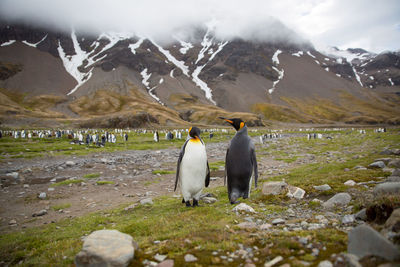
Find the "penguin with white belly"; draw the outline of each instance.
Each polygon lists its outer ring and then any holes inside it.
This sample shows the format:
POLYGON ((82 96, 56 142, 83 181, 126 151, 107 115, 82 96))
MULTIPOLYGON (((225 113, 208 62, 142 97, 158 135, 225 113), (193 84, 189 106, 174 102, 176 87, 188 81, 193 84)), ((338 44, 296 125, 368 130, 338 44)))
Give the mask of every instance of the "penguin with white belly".
POLYGON ((182 146, 177 164, 175 187, 174 191, 175 191, 179 180, 183 198, 182 202, 186 204, 187 207, 191 207, 190 200, 193 199, 193 207, 198 206, 198 202, 203 188, 208 187, 210 180, 210 172, 207 157, 205 145, 200 136, 200 129, 196 127, 191 127, 189 130, 189 136, 183 146, 182 146))
POLYGON ((251 188, 252 178, 254 175, 255 183, 255 187, 257 187, 258 171, 255 149, 255 145, 247 133, 247 127, 244 121, 239 118, 228 119, 221 117, 219 118, 228 122, 235 128, 237 132, 230 142, 229 147, 226 153, 225 168, 225 181, 227 180, 228 195, 230 203, 233 204, 238 203, 237 199, 241 196, 244 200, 249 197, 251 188))

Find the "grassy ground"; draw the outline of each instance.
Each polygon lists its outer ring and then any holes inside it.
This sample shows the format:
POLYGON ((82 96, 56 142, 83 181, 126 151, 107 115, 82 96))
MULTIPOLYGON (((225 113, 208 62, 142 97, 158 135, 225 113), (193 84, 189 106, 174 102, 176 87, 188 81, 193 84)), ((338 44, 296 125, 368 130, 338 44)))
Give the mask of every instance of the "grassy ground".
MULTIPOLYGON (((0 235, 0 263, 25 266, 72 266, 75 255, 79 252, 82 246, 82 237, 100 229, 115 229, 131 235, 140 246, 130 266, 138 266, 145 259, 153 260, 155 253, 164 254, 175 260, 176 267, 184 264, 184 255, 189 252, 199 258, 197 265, 207 266, 212 264, 234 266, 245 262, 240 257, 229 263, 211 254, 227 255, 239 249, 240 244, 247 248, 257 247, 254 257, 259 259, 255 264, 261 264, 279 255, 285 259, 279 264, 289 263, 293 266, 302 266, 301 261, 306 261, 314 265, 336 253, 347 251, 347 233, 331 225, 324 229, 295 231, 285 231, 279 226, 273 228, 278 231, 242 230, 237 227, 238 223, 243 222, 246 216, 238 215, 231 211, 233 207, 228 202, 226 188, 219 187, 204 190, 215 195, 218 201, 212 205, 200 202, 201 208, 185 208, 180 199, 165 195, 154 199, 154 205, 145 206, 139 205, 132 209, 124 210, 128 203, 117 209, 104 211, 35 228, 22 231, 0 235), (321 247, 320 254, 316 257, 311 254, 311 250, 298 243, 298 237, 306 237, 314 244, 321 247)), ((328 132, 332 139, 324 139, 308 140, 304 137, 284 138, 264 146, 257 145, 257 151, 260 163, 265 156, 278 160, 287 159, 292 165, 307 154, 316 158, 312 163, 294 165, 287 174, 276 175, 260 174, 261 182, 285 179, 288 183, 305 189, 309 197, 296 203, 297 205, 311 210, 312 214, 324 214, 320 206, 311 202, 312 198, 322 195, 328 196, 348 190, 342 183, 349 179, 359 182, 374 180, 390 174, 376 169, 360 170, 353 169, 359 165, 366 166, 377 158, 386 157, 379 154, 384 148, 400 148, 400 137, 398 129, 393 129, 388 132, 379 134, 369 131, 362 136, 355 132, 328 132), (323 193, 316 192, 312 186, 328 183, 333 189, 323 193)), ((292 201, 283 195, 272 197, 261 196, 261 186, 252 193, 251 198, 244 201, 258 212, 251 217, 265 221, 271 214, 282 217, 292 201)), ((154 149, 171 146, 181 147, 182 141, 163 141, 159 144, 152 143, 150 134, 141 137, 130 136, 128 144, 116 145, 115 149, 127 149, 135 144, 147 143, 154 149)), ((27 146, 18 143, 19 152, 9 150, 6 155, 18 155, 23 149, 37 146, 33 141, 27 146)), ((210 163, 210 169, 217 170, 225 163, 219 161, 210 163)), ((216 136, 212 141, 226 140, 227 136, 221 134, 216 136)), ((354 190, 366 190, 361 186, 355 186, 354 190)), ((98 174, 90 174, 84 179, 88 179, 98 174)), ((3 139, 10 143, 19 141, 3 139)), ((56 210, 66 207, 51 207, 56 210)), ((354 199, 353 206, 360 200, 354 199)), ((295 217, 292 222, 299 222, 295 217)), ((88 152, 84 148, 80 152, 88 152)), ((40 149, 39 154, 45 151, 40 149)))

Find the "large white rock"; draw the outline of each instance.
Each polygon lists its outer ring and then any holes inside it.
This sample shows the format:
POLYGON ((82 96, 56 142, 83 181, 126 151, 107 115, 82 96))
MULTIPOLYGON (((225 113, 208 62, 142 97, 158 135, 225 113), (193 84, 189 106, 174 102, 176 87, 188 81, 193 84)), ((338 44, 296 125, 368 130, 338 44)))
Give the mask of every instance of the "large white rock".
POLYGON ((318 191, 327 191, 333 189, 327 184, 322 184, 324 185, 314 186, 313 187, 314 189, 318 191))
POLYGON ((377 161, 372 163, 367 167, 374 168, 385 168, 386 166, 384 162, 382 161, 377 161))
POLYGON ((282 182, 264 182, 262 190, 262 194, 265 195, 277 195, 285 192, 288 186, 289 185, 285 182, 281 181, 282 182))
POLYGON ((336 206, 346 206, 351 200, 351 196, 347 193, 339 193, 337 194, 336 194, 331 198, 322 204, 324 208, 332 208, 336 206))
POLYGON ((254 213, 256 213, 254 209, 250 206, 244 203, 240 203, 240 204, 233 208, 232 211, 237 212, 254 213))
POLYGON ((82 250, 75 256, 75 263, 77 267, 102 266, 117 267, 128 266, 134 255, 134 249, 133 238, 129 235, 120 232, 116 230, 100 230, 92 233, 85 238, 82 250))
POLYGON ((302 189, 298 187, 293 186, 289 186, 288 189, 288 191, 287 196, 291 198, 301 199, 303 198, 305 194, 305 190, 302 189))

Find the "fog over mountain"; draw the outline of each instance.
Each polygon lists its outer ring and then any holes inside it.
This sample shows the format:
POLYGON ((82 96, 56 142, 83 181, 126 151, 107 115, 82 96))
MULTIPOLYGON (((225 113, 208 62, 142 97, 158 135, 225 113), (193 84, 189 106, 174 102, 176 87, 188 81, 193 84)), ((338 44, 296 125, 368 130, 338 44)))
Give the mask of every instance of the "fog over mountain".
POLYGON ((192 29, 194 25, 203 25, 207 23, 216 23, 215 35, 221 39, 230 39, 234 37, 240 37, 247 40, 272 41, 289 40, 293 42, 303 42, 308 39, 317 46, 333 45, 341 48, 354 47, 360 47, 373 52, 380 52, 386 50, 397 50, 400 42, 400 2, 395 0, 375 1, 314 0, 298 1, 270 1, 252 0, 246 1, 230 0, 214 1, 210 0, 190 1, 177 0, 165 1, 154 0, 150 1, 133 1, 119 0, 115 1, 75 0, 67 1, 35 0, 31 1, 21 0, 1 0, 0 5, 0 17, 11 22, 23 22, 68 31, 73 27, 79 32, 98 34, 106 31, 128 32, 143 36, 148 36, 161 42, 171 41, 171 36, 177 35, 191 35, 186 29, 192 29))

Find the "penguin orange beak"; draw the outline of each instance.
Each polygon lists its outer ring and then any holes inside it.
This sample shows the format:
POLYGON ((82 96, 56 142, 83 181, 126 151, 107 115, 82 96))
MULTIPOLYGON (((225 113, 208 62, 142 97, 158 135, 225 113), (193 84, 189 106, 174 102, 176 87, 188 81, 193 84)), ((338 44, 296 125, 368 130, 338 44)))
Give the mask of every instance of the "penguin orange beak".
POLYGON ((233 121, 230 120, 223 117, 219 117, 219 118, 224 120, 230 123, 231 124, 233 124, 233 121))

